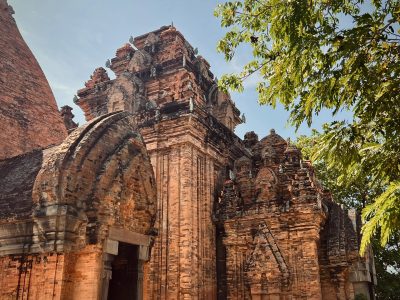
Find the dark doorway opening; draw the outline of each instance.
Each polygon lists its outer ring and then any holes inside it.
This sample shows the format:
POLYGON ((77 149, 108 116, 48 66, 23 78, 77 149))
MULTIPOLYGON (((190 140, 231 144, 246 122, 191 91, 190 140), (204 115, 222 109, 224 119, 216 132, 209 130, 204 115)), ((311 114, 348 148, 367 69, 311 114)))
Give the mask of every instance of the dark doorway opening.
POLYGON ((112 263, 112 276, 110 282, 109 280, 108 300, 137 300, 138 290, 138 246, 119 242, 118 251, 118 255, 114 259, 112 263))

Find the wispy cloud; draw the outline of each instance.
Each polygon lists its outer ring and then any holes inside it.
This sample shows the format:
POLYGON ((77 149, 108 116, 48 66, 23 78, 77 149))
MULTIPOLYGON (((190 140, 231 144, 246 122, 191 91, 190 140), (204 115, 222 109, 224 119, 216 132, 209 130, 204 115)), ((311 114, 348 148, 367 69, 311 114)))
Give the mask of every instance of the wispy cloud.
POLYGON ((57 82, 53 81, 52 83, 51 81, 51 86, 54 92, 54 90, 56 90, 65 93, 74 94, 76 92, 74 87, 70 86, 57 82))

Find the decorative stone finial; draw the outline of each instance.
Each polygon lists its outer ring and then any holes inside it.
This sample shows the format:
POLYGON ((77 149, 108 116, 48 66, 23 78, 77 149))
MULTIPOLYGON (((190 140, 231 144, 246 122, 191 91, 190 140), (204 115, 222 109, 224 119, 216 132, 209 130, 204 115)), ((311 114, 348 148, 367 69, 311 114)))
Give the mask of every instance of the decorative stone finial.
POLYGON ((93 75, 91 75, 91 79, 85 84, 87 88, 92 88, 97 84, 102 82, 109 81, 110 79, 105 69, 101 67, 94 69, 93 75))
POLYGON ((12 6, 10 5, 8 5, 8 11, 10 14, 11 15, 15 14, 15 12, 12 6))
POLYGON ((106 67, 109 68, 111 67, 111 63, 110 59, 108 59, 105 64, 106 67))
POLYGON ((131 44, 127 43, 121 47, 117 49, 116 53, 116 57, 119 58, 126 58, 128 56, 132 56, 133 52, 136 51, 132 48, 131 44))
POLYGON ((78 127, 78 124, 73 121, 74 115, 72 112, 73 108, 67 105, 66 105, 62 107, 61 106, 60 113, 63 119, 65 126, 67 129, 68 133, 72 132, 74 129, 78 127))
POLYGON ((244 143, 246 147, 246 148, 250 148, 255 145, 258 141, 258 135, 253 131, 249 131, 251 132, 247 132, 244 136, 244 143))

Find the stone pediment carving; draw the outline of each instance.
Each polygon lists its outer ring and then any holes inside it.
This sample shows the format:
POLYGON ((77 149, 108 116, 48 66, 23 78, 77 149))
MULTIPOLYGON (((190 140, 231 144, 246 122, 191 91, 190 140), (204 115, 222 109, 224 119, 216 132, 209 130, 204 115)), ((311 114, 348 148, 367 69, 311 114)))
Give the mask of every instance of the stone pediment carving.
POLYGON ((124 110, 133 113, 145 108, 146 102, 145 95, 145 88, 142 80, 133 74, 125 71, 122 75, 117 78, 113 85, 110 89, 108 93, 108 111, 112 111, 112 112, 124 110))
POLYGON ((29 251, 33 253, 52 251, 62 252, 81 249, 88 244, 101 244, 106 237, 108 228, 112 226, 143 234, 147 233, 153 225, 155 214, 155 196, 153 173, 142 139, 136 129, 132 115, 127 112, 118 112, 101 116, 74 130, 62 144, 43 150, 37 150, 0 163, 0 170, 7 175, 0 182, 2 195, 1 199, 17 203, 8 209, 3 204, 0 216, 0 254, 17 254, 29 251))
POLYGON ((152 33, 149 33, 146 39, 145 44, 146 46, 154 44, 158 42, 159 42, 159 38, 155 33, 151 32, 152 33))
POLYGON ((270 145, 266 145, 262 150, 261 155, 263 162, 264 165, 274 164, 276 160, 276 156, 277 156, 275 149, 270 145))
POLYGON ((278 184, 278 179, 276 175, 272 169, 265 167, 258 172, 255 182, 256 188, 257 197, 257 201, 268 201, 275 198, 276 197, 278 192, 277 188, 278 184))
POLYGON ((225 180, 223 190, 220 197, 217 205, 217 215, 228 217, 229 216, 235 216, 242 208, 243 202, 238 192, 237 187, 232 180, 225 180))
POLYGON ((252 163, 251 159, 246 156, 242 156, 241 158, 235 161, 234 166, 235 171, 239 180, 243 177, 247 180, 248 178, 252 178, 252 171, 253 173, 252 167, 252 163))
POLYGON ((150 67, 152 60, 152 59, 151 55, 144 50, 137 50, 133 55, 133 56, 130 61, 127 68, 130 72, 138 72, 150 67))
POLYGON ((269 282, 275 286, 277 285, 288 285, 290 276, 288 267, 282 254, 270 230, 265 222, 262 222, 259 226, 257 232, 254 237, 253 249, 245 264, 245 275, 249 284, 264 284, 269 282))

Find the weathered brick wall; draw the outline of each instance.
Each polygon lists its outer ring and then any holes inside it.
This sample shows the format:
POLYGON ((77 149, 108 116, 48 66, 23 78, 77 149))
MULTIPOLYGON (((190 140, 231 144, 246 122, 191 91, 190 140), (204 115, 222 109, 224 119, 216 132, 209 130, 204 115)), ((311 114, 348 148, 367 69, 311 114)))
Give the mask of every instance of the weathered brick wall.
POLYGON ((21 255, 1 257, 0 260, 1 264, 0 281, 0 299, 14 300, 17 299, 41 299, 45 300, 56 299, 61 299, 61 290, 63 279, 64 255, 60 254, 50 254, 46 253, 41 255, 21 255))
POLYGON ((95 300, 99 298, 102 269, 102 252, 100 248, 92 245, 85 248, 77 252, 66 253, 62 254, 58 253, 51 253, 20 255, 1 257, 0 262, 1 269, 0 276, 0 299, 5 300, 23 299, 44 300, 57 300, 82 299, 95 300))
POLYGON ((152 253, 145 291, 148 299, 201 299, 216 299, 216 254, 215 227, 212 220, 212 214, 215 186, 220 167, 224 164, 227 157, 222 156, 211 147, 207 148, 203 141, 206 130, 195 118, 181 116, 178 120, 171 120, 160 123, 158 128, 145 127, 142 131, 151 159, 156 178, 158 190, 158 212, 156 226, 158 234, 152 253), (163 134, 159 134, 162 127, 163 134))
POLYGON ((36 148, 44 147, 54 144, 58 144, 68 135, 57 108, 56 102, 45 76, 33 55, 20 34, 12 15, 12 8, 8 6, 6 0, 0 0, 0 115, 0 159, 2 159, 24 153, 36 148))
POLYGON ((101 293, 101 287, 103 271, 103 264, 102 260, 103 254, 103 249, 97 245, 90 245, 79 251, 65 254, 64 265, 64 273, 62 287, 62 300, 67 299, 77 299, 98 300, 101 293))

